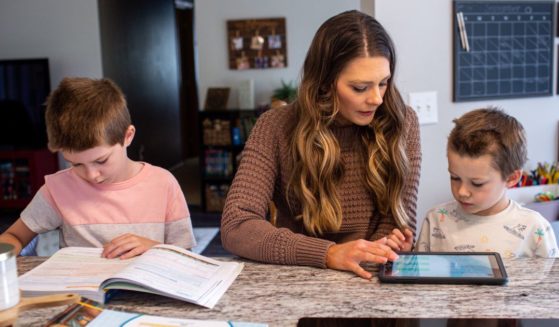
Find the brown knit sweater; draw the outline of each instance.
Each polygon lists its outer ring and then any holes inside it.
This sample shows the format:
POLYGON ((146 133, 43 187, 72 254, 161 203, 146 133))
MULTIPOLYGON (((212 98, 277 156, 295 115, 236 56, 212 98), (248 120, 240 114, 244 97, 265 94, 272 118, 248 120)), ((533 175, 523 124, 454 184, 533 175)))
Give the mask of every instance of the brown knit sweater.
MULTIPOLYGON (((344 171, 338 190, 343 212, 343 221, 339 231, 323 235, 319 238, 311 236, 306 232, 301 221, 293 218, 298 215, 297 208, 290 208, 285 199, 285 192, 290 172, 288 167, 289 149, 288 131, 292 129, 295 122, 295 111, 290 105, 268 111, 259 118, 244 148, 240 165, 228 194, 222 218, 221 228, 222 242, 227 250, 240 256, 262 262, 280 264, 326 267, 326 254, 330 245, 360 239, 376 240, 389 234, 397 225, 392 217, 380 216, 372 207, 372 194, 367 190, 364 180, 364 165, 359 159, 357 143, 357 125, 342 127, 334 127, 333 131, 340 145, 344 171), (277 208, 277 219, 275 227, 266 218, 269 204, 272 199, 277 208)), ((421 156, 418 121, 415 112, 408 108, 406 112, 405 126, 407 145, 406 152, 410 162, 410 172, 406 179, 403 200, 415 233, 417 191, 419 179, 421 156)))

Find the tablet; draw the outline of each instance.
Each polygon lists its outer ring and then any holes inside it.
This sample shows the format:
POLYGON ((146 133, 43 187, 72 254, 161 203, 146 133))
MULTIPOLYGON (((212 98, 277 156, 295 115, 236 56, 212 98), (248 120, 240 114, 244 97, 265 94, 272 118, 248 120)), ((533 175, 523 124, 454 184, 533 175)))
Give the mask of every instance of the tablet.
POLYGON ((507 274, 499 253, 493 252, 399 252, 399 257, 396 261, 381 265, 379 272, 379 279, 381 282, 398 283, 425 283, 448 284, 488 284, 501 285, 507 282, 507 274))
POLYGON ((297 327, 349 327, 364 326, 368 327, 401 326, 430 327, 469 326, 502 326, 545 327, 554 327, 559 326, 559 319, 551 318, 546 319, 534 318, 355 318, 311 317, 305 317, 298 320, 297 327))

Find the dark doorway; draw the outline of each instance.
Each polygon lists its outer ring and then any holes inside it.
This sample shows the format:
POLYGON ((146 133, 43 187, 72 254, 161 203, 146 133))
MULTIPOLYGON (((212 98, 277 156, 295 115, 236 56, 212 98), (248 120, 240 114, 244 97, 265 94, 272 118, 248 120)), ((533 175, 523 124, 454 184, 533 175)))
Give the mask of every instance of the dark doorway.
POLYGON ((194 70, 193 61, 181 63, 182 58, 186 57, 181 43, 185 42, 184 31, 177 23, 182 14, 177 11, 173 0, 98 0, 102 54, 103 76, 113 79, 123 90, 126 95, 133 123, 137 129, 136 137, 129 150, 130 158, 137 160, 143 160, 162 167, 169 168, 181 162, 197 148, 188 141, 197 137, 196 125, 197 103, 196 83, 193 77, 189 80, 182 80, 188 75, 183 71, 194 70))
POLYGON ((183 131, 183 152, 184 158, 188 158, 197 157, 199 152, 198 113, 199 107, 196 78, 195 36, 194 23, 194 0, 181 0, 176 2, 176 18, 179 44, 180 72, 181 85, 180 89, 181 127, 183 131))

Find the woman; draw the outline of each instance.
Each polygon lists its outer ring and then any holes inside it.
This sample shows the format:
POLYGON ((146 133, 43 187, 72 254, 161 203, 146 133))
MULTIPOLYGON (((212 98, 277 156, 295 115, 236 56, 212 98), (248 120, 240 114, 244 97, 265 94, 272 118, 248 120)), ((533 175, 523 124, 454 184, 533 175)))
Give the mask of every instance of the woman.
POLYGON ((411 243, 416 225, 415 214, 421 156, 417 116, 407 108, 393 82, 396 60, 392 42, 384 29, 374 18, 357 11, 348 11, 330 18, 317 31, 305 60, 297 100, 290 105, 268 111, 259 118, 245 147, 240 165, 227 198, 221 225, 222 241, 225 248, 235 254, 261 262, 313 266, 352 271, 366 279, 372 275, 359 265, 363 262, 383 263, 398 258, 387 238, 396 229, 408 229, 403 239, 411 243), (266 218, 270 200, 278 207, 274 226, 266 218))

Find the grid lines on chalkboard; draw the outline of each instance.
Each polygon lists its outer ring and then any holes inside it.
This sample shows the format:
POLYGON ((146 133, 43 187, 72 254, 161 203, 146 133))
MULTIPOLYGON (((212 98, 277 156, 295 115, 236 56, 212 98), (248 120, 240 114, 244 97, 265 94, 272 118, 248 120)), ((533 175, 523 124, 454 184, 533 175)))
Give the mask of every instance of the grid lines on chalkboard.
POLYGON ((469 42, 469 51, 465 50, 461 45, 457 23, 455 21, 454 64, 454 101, 477 100, 487 98, 501 98, 552 95, 553 39, 553 2, 483 1, 455 1, 454 14, 461 12, 464 18, 465 31, 469 42))

